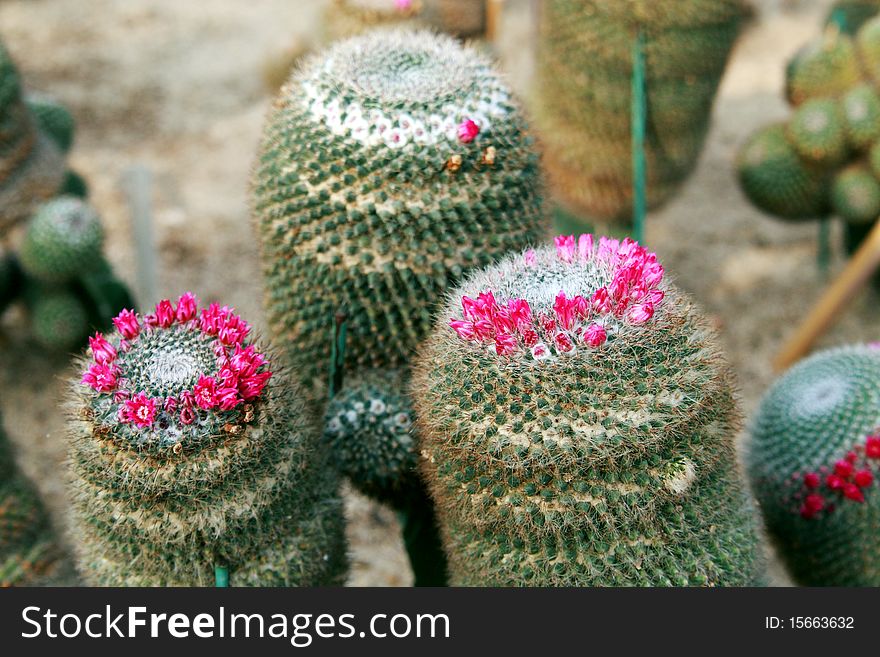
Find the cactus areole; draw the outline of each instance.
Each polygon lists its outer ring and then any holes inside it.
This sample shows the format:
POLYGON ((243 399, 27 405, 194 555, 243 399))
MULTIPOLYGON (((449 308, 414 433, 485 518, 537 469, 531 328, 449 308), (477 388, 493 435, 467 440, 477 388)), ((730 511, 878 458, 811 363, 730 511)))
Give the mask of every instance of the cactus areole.
POLYGON ((525 251, 469 277, 451 297, 416 360, 412 388, 422 459, 421 468, 436 505, 449 560, 451 583, 462 585, 744 585, 761 581, 762 568, 751 506, 736 471, 732 440, 738 421, 729 374, 711 329, 682 294, 667 282, 656 256, 635 242, 580 235, 556 238, 556 247, 525 251))

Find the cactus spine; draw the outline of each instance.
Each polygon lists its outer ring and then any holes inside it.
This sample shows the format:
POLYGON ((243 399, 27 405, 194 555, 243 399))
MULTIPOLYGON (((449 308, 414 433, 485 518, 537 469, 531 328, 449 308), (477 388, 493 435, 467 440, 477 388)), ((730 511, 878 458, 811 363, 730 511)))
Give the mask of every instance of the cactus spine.
POLYGON ((762 581, 762 567, 752 509, 736 470, 733 437, 739 420, 727 367, 708 324, 683 294, 663 280, 663 270, 652 254, 628 239, 622 242, 586 235, 557 239, 557 249, 545 248, 508 258, 469 277, 452 296, 416 360, 412 388, 423 457, 421 467, 437 507, 449 559, 453 585, 745 585, 762 581))
POLYGON ((713 99, 745 11, 740 0, 560 0, 543 4, 539 47, 537 120, 545 146, 544 162, 560 201, 573 215, 607 221, 628 219, 632 210, 631 98, 633 41, 639 32, 644 39, 649 117, 646 151, 649 207, 657 207, 670 197, 695 166, 707 131, 713 99))
POLYGON ((815 586, 880 586, 880 492, 877 480, 880 475, 880 350, 875 346, 854 345, 820 352, 799 363, 774 383, 763 399, 751 427, 748 464, 749 475, 769 531, 794 578, 801 584, 815 586))
POLYGON ((188 292, 175 305, 164 300, 144 319, 126 310, 114 320, 117 330, 106 339, 99 334, 90 339, 91 358, 80 362, 86 374, 72 387, 69 454, 76 481, 73 490, 80 567, 89 582, 117 585, 212 585, 215 565, 228 568, 230 585, 303 585, 342 584, 346 570, 343 518, 336 477, 328 466, 315 429, 305 413, 297 385, 248 339, 249 326, 228 308, 213 304, 199 312, 194 297, 188 292))

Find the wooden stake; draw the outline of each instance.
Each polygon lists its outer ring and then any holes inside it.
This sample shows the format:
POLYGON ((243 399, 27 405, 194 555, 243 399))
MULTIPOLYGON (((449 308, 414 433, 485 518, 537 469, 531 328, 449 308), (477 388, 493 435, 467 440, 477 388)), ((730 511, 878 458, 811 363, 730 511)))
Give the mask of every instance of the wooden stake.
POLYGON ((486 18, 486 38, 490 43, 494 43, 498 36, 503 10, 503 6, 504 0, 486 0, 485 4, 486 18))
POLYGON ((773 362, 775 371, 780 372, 786 369, 806 354, 818 338, 826 332, 865 283, 880 266, 880 219, 868 235, 838 278, 834 280, 796 332, 786 343, 773 362))

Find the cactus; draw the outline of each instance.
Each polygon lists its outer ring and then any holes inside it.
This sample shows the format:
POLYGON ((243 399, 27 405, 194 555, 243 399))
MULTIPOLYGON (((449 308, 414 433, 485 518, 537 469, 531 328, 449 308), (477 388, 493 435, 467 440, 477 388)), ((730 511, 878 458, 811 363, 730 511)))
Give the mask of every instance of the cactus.
POLYGON ((484 57, 448 37, 422 32, 391 31, 351 38, 312 59, 284 87, 265 128, 253 182, 253 201, 261 245, 268 319, 276 340, 287 350, 293 368, 311 396, 321 394, 330 352, 332 322, 339 311, 348 313, 348 362, 355 374, 369 368, 401 368, 430 327, 435 303, 466 269, 487 263, 509 250, 522 248, 538 237, 541 213, 538 161, 524 123, 507 90, 484 57))
POLYGON ((810 99, 838 95, 842 94, 860 82, 859 59, 853 39, 834 26, 828 26, 821 39, 808 45, 796 54, 787 67, 786 76, 786 96, 792 105, 797 106, 810 99))
POLYGON ((820 352, 802 361, 775 382, 763 398, 750 430, 748 472, 768 529, 796 582, 813 586, 880 586, 880 493, 877 482, 880 471, 880 349, 876 346, 853 345, 820 352))
POLYGON ((854 164, 843 170, 835 176, 831 190, 831 201, 834 212, 846 222, 854 224, 872 224, 880 214, 880 183, 872 174, 868 168, 860 164, 854 164))
POLYGON ((142 318, 125 310, 113 321, 117 328, 108 338, 98 334, 90 340, 91 356, 80 363, 85 373, 71 391, 70 459, 75 481, 73 490, 79 566, 89 581, 107 585, 211 585, 217 566, 228 569, 230 585, 315 585, 343 583, 346 567, 342 506, 337 489, 338 480, 328 464, 317 433, 306 413, 296 384, 248 338, 249 326, 229 308, 213 304, 199 312, 195 298, 188 292, 175 305, 163 299, 152 313, 142 318))
POLYGON ((332 0, 328 3, 325 13, 325 39, 330 42, 361 34, 378 27, 415 26, 423 22, 424 0, 332 0))
POLYGON ((16 68, 7 50, 0 42, 0 234, 29 215, 35 204, 52 196, 60 187, 65 170, 63 158, 56 144, 37 127, 36 120, 22 98, 21 82, 16 68))
POLYGON ((0 421, 0 587, 31 584, 34 578, 48 570, 55 561, 56 553, 48 518, 38 497, 30 484, 18 470, 15 464, 12 448, 3 432, 0 421))
POLYGON ((730 51, 745 14, 745 5, 737 0, 664 0, 652 3, 641 0, 562 0, 543 4, 539 46, 537 122, 545 145, 544 161, 560 202, 568 211, 583 218, 608 221, 622 220, 631 216, 632 194, 631 107, 633 44, 637 32, 644 37, 649 121, 646 134, 647 198, 649 208, 658 207, 670 197, 695 166, 708 129, 711 106, 730 51))
POLYGON ((414 369, 412 388, 422 458, 421 469, 436 505, 449 559, 451 583, 461 585, 745 585, 762 581, 763 571, 752 508, 737 472, 733 440, 739 420, 730 373, 708 324, 682 293, 666 282, 655 256, 636 243, 582 235, 557 238, 556 246, 513 256, 471 276, 452 296, 419 353, 414 369))
POLYGON ((75 124, 73 118, 68 109, 51 97, 40 95, 30 95, 26 100, 27 105, 35 117, 39 128, 52 139, 63 153, 68 153, 73 144, 75 124))
POLYGON ((94 267, 101 255, 104 234, 100 219, 94 209, 80 199, 73 197, 60 197, 41 206, 30 221, 20 252, 21 266, 27 274, 42 282, 51 284, 66 282, 94 267))
POLYGON ((862 150, 868 147, 880 138, 880 97, 869 84, 861 84, 848 91, 841 100, 841 110, 845 124, 847 140, 852 149, 862 150))
POLYGON ((88 185, 82 176, 74 171, 68 170, 63 181, 58 193, 59 196, 72 196, 83 199, 88 198, 88 185))
POLYGON ((31 326, 34 337, 39 344, 49 350, 68 353, 75 351, 83 344, 88 333, 90 324, 87 312, 81 301, 71 292, 61 289, 50 289, 40 289, 34 296, 30 304, 31 326))
POLYGON ((737 157, 737 169, 739 182, 748 199, 760 209, 781 218, 796 220, 811 219, 825 215, 828 209, 827 186, 823 171, 800 160, 785 135, 785 125, 775 124, 759 130, 743 145, 737 157))
POLYGON ((803 103, 795 112, 789 121, 786 128, 787 136, 797 154, 804 160, 825 167, 831 167, 843 161, 847 154, 847 138, 846 125, 837 102, 833 99, 812 99, 803 103))
POLYGON ((880 2, 876 0, 837 0, 832 6, 826 19, 826 25, 835 24, 846 34, 854 35, 862 25, 877 14, 880 9, 880 2))
POLYGON ((413 420, 411 406, 405 394, 406 386, 401 371, 379 371, 372 372, 366 380, 355 377, 346 380, 345 385, 329 402, 324 422, 324 439, 328 444, 337 469, 344 475, 363 493, 399 508, 418 486, 416 441, 411 431, 413 420))

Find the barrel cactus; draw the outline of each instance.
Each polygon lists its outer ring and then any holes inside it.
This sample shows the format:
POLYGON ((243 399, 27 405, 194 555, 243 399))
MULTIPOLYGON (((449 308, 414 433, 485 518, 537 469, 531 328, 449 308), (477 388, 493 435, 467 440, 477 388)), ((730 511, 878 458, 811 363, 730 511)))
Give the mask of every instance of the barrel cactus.
POLYGON ((253 177, 253 204, 260 237, 268 319, 274 336, 287 351, 295 372, 311 396, 322 396, 331 347, 331 328, 338 312, 347 314, 349 368, 354 374, 371 368, 394 369, 406 366, 412 352, 430 328, 435 304, 468 268, 485 265, 509 250, 522 249, 539 236, 540 188, 538 160, 524 122, 506 87, 484 56, 448 37, 424 32, 382 31, 340 42, 305 65, 285 84, 268 120, 253 177))
POLYGON ((0 233, 29 215, 35 204, 52 196, 61 186, 65 171, 64 161, 60 150, 51 138, 39 129, 37 122, 22 96, 21 81, 17 70, 7 50, 0 42, 0 233))
POLYGON ((713 99, 746 11, 744 3, 739 0, 560 0, 542 4, 539 53, 536 119, 545 147, 544 162, 560 203, 572 214, 598 221, 622 221, 632 214, 631 106, 632 102, 633 46, 637 33, 643 35, 646 66, 648 114, 646 145, 648 207, 657 207, 670 197, 695 166, 708 129, 713 99))
POLYGON ((70 353, 78 350, 84 343, 90 327, 88 312, 81 300, 67 289, 38 288, 27 295, 33 336, 40 345, 52 351, 70 353))
POLYGON ((452 583, 462 585, 748 585, 764 580, 753 509, 737 470, 733 440, 739 421, 729 371, 710 326, 684 295, 668 282, 655 256, 636 243, 582 235, 556 238, 556 247, 525 251, 471 276, 452 295, 415 361, 412 389, 422 458, 421 468, 436 505, 446 545, 452 583))
POLYGON ((27 97, 26 104, 33 113, 36 119, 38 127, 46 133, 55 143, 62 152, 66 153, 71 149, 74 138, 75 125, 74 120, 69 110, 54 98, 40 94, 34 94, 27 97))
POLYGON ((807 586, 880 586, 880 491, 877 483, 880 467, 880 346, 854 345, 824 351, 805 359, 776 381, 764 397, 751 426, 748 465, 749 474, 768 529, 795 580, 807 586))
POLYGON ((57 553, 47 515, 33 487, 24 477, 15 464, 12 447, 4 433, 0 422, 0 587, 28 584, 51 567, 57 557, 57 553))
POLYGON ((107 337, 97 334, 90 340, 90 355, 82 360, 83 378, 74 384, 70 402, 70 460, 75 480, 73 491, 79 565, 88 581, 108 585, 209 585, 215 581, 215 568, 226 568, 230 585, 315 585, 343 583, 346 567, 343 519, 336 476, 328 466, 317 432, 305 410, 297 387, 256 342, 249 341, 250 326, 226 306, 212 304, 199 312, 195 298, 188 292, 174 304, 164 299, 144 318, 125 310, 114 321, 117 329, 107 337))

